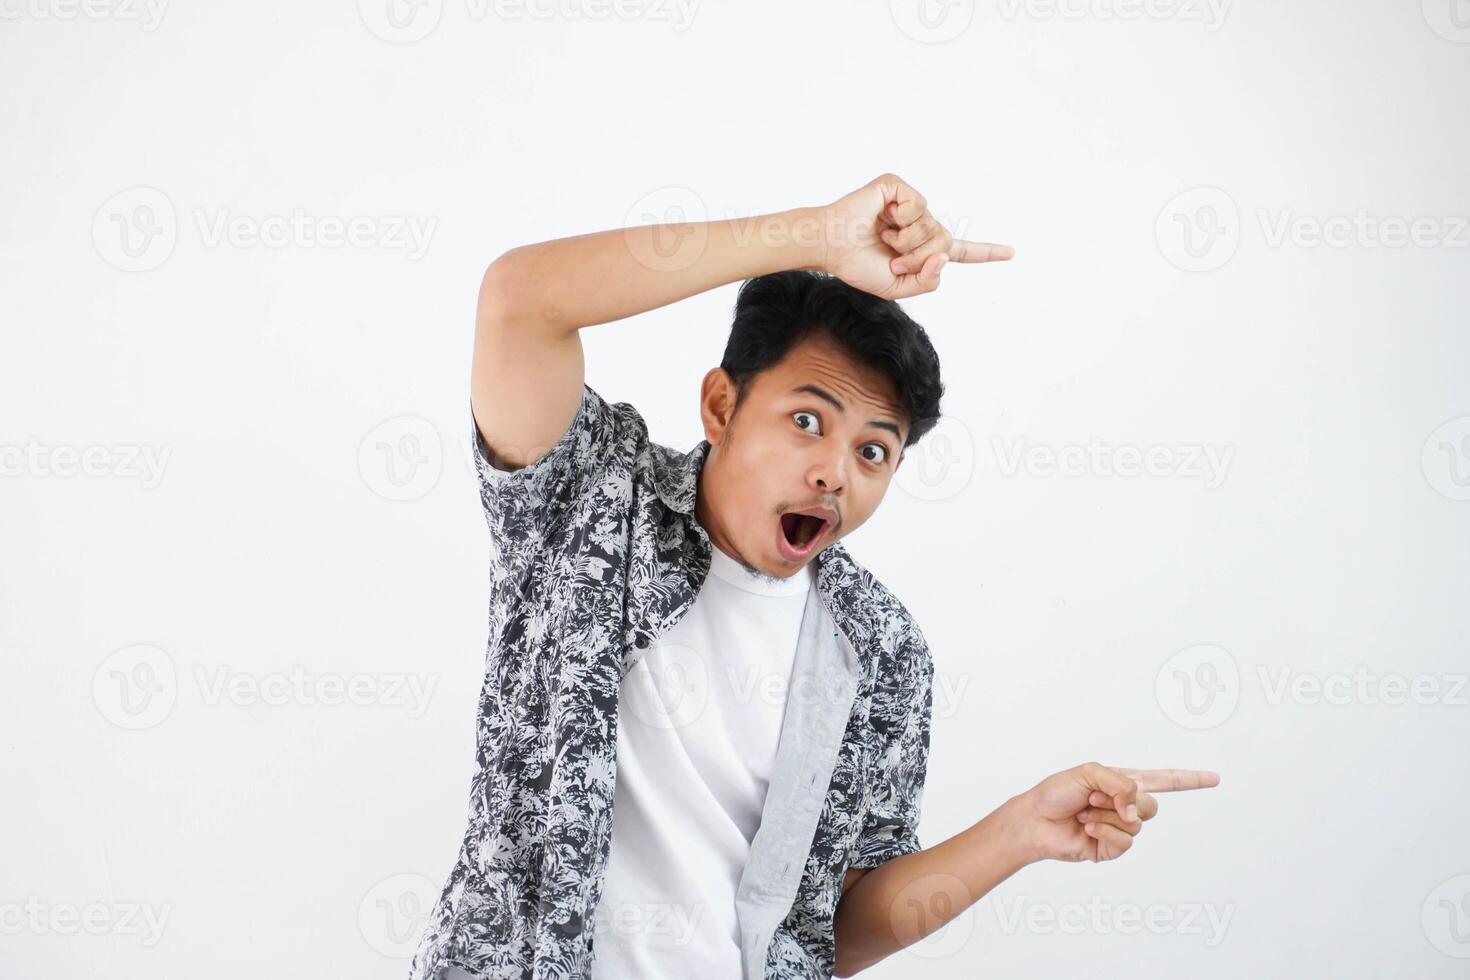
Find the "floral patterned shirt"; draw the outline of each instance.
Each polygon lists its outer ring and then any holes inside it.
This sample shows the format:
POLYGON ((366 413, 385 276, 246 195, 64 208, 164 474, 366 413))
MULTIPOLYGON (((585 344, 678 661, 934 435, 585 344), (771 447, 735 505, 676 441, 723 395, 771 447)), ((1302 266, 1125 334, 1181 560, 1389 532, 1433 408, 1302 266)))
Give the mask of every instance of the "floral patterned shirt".
MULTIPOLYGON (((489 643, 479 706, 467 832, 411 962, 410 980, 437 980, 466 974, 479 978, 587 978, 611 835, 620 680, 643 653, 690 608, 710 568, 712 543, 694 516, 698 475, 709 448, 708 440, 683 454, 649 441, 644 419, 628 402, 610 403, 585 384, 579 409, 567 431, 547 454, 528 467, 505 471, 493 465, 471 416, 471 439, 490 541, 489 643)), ((847 553, 839 540, 815 556, 817 589, 809 596, 767 801, 736 896, 746 979, 831 977, 835 962, 833 919, 848 868, 870 868, 921 848, 916 834, 929 745, 933 665, 924 638, 902 603, 847 553)))

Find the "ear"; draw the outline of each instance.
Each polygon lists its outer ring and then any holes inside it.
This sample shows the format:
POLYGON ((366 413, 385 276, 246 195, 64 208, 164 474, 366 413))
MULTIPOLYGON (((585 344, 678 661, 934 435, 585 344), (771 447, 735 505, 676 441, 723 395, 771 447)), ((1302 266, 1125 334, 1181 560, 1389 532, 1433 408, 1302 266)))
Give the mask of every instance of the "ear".
POLYGON ((706 440, 713 446, 718 446, 727 438, 729 426, 735 410, 737 388, 733 378, 724 368, 716 367, 707 372, 702 381, 700 396, 700 412, 706 440))

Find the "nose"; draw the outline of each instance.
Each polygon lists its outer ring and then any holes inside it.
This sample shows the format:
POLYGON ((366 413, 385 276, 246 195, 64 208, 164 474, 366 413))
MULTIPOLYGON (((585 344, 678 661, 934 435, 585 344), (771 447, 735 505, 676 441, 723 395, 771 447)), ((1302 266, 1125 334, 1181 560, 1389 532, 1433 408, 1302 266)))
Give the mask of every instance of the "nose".
POLYGON ((846 483, 845 466, 845 456, 840 452, 824 454, 813 463, 809 471, 809 483, 818 493, 839 495, 846 483))

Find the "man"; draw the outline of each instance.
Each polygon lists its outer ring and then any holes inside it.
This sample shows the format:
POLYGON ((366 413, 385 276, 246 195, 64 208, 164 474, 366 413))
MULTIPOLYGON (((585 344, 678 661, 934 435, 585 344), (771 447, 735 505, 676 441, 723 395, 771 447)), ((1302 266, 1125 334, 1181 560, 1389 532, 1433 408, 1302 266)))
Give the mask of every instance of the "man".
POLYGON ((874 514, 908 448, 937 423, 942 386, 934 347, 894 301, 937 289, 944 265, 1010 259, 1009 247, 956 240, 930 214, 922 194, 887 173, 830 205, 735 221, 635 227, 516 248, 492 263, 481 284, 471 394, 474 451, 492 544, 490 631, 467 834, 413 961, 413 980, 491 977, 730 978, 849 976, 940 927, 1021 867, 1038 859, 1107 860, 1122 854, 1158 805, 1149 791, 1216 785, 1215 773, 1119 770, 1091 763, 1052 776, 953 838, 924 850, 916 837, 929 741, 933 664, 924 638, 905 608, 839 542, 874 514), (621 319, 739 279, 744 282, 722 365, 704 375, 698 403, 707 439, 684 455, 652 442, 634 406, 608 403, 584 382, 580 328, 621 319))

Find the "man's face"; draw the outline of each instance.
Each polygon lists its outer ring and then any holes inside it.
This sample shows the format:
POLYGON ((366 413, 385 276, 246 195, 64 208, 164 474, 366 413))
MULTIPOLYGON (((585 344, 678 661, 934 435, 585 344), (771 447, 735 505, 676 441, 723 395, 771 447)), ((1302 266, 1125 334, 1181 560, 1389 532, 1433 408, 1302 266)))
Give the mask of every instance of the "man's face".
POLYGON ((898 401, 896 387, 883 373, 852 360, 825 335, 815 334, 798 343, 784 359, 756 376, 736 411, 736 386, 728 373, 718 367, 705 375, 701 395, 701 412, 710 449, 699 480, 696 516, 716 545, 748 567, 775 578, 787 578, 801 570, 817 553, 862 525, 879 505, 902 458, 909 422, 898 401), (826 510, 827 523, 797 516, 797 512, 826 510))

